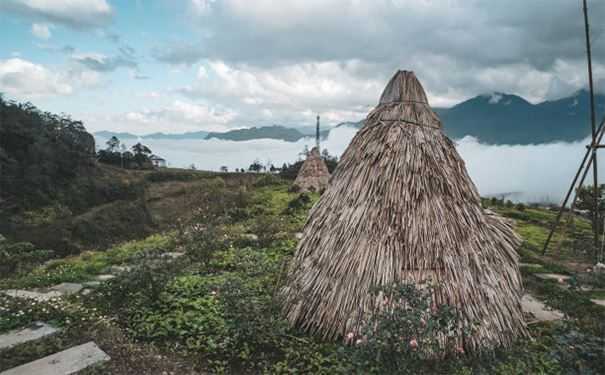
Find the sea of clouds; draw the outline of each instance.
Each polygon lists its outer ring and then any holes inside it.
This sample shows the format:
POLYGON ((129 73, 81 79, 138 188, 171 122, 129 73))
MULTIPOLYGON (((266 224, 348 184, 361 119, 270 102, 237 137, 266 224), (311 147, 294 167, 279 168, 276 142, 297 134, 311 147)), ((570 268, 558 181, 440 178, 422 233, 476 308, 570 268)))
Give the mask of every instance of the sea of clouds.
MULTIPOLYGON (((465 161, 469 173, 482 196, 501 196, 515 201, 532 202, 560 202, 585 152, 585 146, 589 140, 569 143, 563 142, 534 145, 484 145, 471 136, 456 140, 457 149, 465 161)), ((174 140, 146 139, 142 140, 154 153, 166 159, 169 166, 188 168, 193 164, 199 170, 219 170, 221 166, 227 166, 231 172, 236 168, 247 168, 255 159, 266 165, 271 163, 278 167, 285 162, 291 163, 302 157, 300 154, 305 146, 312 147, 315 139, 307 138, 294 142, 266 139, 238 142, 214 139, 206 140, 174 140)), ((326 140, 322 141, 322 148, 327 148, 331 154, 341 156, 358 129, 344 126, 332 130, 326 140)), ((107 139, 97 137, 97 145, 102 148, 107 139)), ((599 166, 601 175, 605 175, 605 159, 599 166)), ((130 147, 136 140, 125 140, 125 144, 130 147)))

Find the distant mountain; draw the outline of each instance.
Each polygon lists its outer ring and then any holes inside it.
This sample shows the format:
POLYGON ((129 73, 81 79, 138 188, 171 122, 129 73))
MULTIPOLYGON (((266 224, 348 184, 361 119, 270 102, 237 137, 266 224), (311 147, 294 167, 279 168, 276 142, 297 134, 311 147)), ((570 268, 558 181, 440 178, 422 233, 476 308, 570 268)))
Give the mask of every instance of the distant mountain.
POLYGON ((212 138, 225 140, 240 141, 244 141, 258 139, 275 139, 290 142, 295 142, 307 136, 297 129, 276 125, 263 127, 256 127, 233 130, 225 132, 212 132, 207 135, 205 139, 212 139, 212 138))
POLYGON ((121 140, 142 138, 143 139, 167 139, 172 140, 195 139, 205 139, 209 132, 204 131, 190 132, 174 134, 167 134, 159 132, 149 134, 141 136, 129 133, 123 132, 99 131, 94 133, 95 136, 108 139, 114 136, 121 140))
POLYGON ((100 131, 92 133, 97 137, 104 138, 108 139, 114 136, 121 140, 130 139, 137 139, 139 136, 130 133, 122 132, 100 131))
MULTIPOLYGON (((585 90, 580 90, 570 97, 533 104, 519 96, 501 93, 495 93, 477 96, 449 108, 435 108, 443 123, 446 134, 453 139, 459 139, 469 135, 478 138, 481 142, 489 144, 535 144, 559 141, 575 141, 583 139, 590 134, 589 113, 589 93, 585 90)), ((140 136, 144 139, 219 139, 235 141, 244 141, 264 138, 295 142, 302 138, 314 136, 314 127, 306 126, 295 128, 278 125, 233 130, 225 132, 194 132, 178 134, 156 133, 140 136)), ((357 122, 343 122, 331 128, 322 128, 320 137, 326 139, 332 129, 346 126, 360 129, 363 125, 363 121, 357 122)), ((117 133, 102 131, 94 134, 98 137, 109 138, 114 135, 121 139, 135 139, 140 137, 129 133, 117 133)), ((597 121, 600 121, 605 113, 605 95, 595 95, 595 101, 597 108, 597 121)))
MULTIPOLYGON (((441 108, 435 108, 444 125, 444 131, 452 138, 461 138, 468 135, 474 136, 484 143, 493 144, 534 144, 558 141, 574 141, 582 139, 590 134, 589 115, 589 93, 585 90, 581 90, 569 97, 552 101, 546 101, 535 105, 518 96, 500 93, 495 93, 487 95, 480 95, 447 109, 441 108)), ((598 122, 605 112, 605 95, 595 95, 596 110, 598 122)))
POLYGON ((351 127, 359 129, 363 126, 364 120, 360 120, 362 121, 354 122, 346 122, 340 123, 333 128, 337 128, 345 126, 351 127))

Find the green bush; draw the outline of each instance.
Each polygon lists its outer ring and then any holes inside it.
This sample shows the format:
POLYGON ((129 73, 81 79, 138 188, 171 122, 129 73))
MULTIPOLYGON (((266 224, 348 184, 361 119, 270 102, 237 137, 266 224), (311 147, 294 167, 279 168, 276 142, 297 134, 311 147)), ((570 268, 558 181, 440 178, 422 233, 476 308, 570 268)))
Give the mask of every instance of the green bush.
POLYGON ((444 355, 453 355, 465 353, 462 346, 457 346, 455 338, 461 333, 458 328, 457 315, 454 309, 445 305, 437 307, 432 303, 433 288, 428 285, 423 285, 419 288, 413 284, 397 283, 389 286, 373 289, 375 299, 383 301, 383 307, 365 322, 360 332, 349 332, 345 338, 349 343, 356 345, 357 349, 354 353, 355 363, 367 373, 412 374, 422 373, 434 365, 443 367, 444 355))
POLYGON ((301 193, 295 198, 288 202, 288 204, 287 213, 291 213, 295 212, 304 208, 308 208, 309 204, 311 203, 311 199, 308 194, 304 193, 301 193))
POLYGON ((8 241, 0 241, 0 277, 4 278, 16 274, 28 271, 37 265, 53 257, 55 252, 36 248, 33 244, 26 242, 9 243, 8 241))
POLYGON ((254 186, 257 187, 264 187, 268 186, 279 185, 283 183, 281 179, 277 176, 272 174, 264 174, 264 175, 255 181, 254 186))

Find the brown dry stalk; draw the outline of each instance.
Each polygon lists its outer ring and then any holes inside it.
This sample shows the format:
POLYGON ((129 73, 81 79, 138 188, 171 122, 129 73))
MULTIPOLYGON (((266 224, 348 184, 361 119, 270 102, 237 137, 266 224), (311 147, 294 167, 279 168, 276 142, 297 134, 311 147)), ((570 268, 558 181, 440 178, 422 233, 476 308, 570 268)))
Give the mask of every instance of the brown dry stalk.
POLYGON ((299 191, 304 192, 312 191, 315 192, 320 192, 324 191, 328 184, 330 176, 327 166, 321 157, 318 148, 314 147, 310 152, 302 166, 293 184, 299 191))

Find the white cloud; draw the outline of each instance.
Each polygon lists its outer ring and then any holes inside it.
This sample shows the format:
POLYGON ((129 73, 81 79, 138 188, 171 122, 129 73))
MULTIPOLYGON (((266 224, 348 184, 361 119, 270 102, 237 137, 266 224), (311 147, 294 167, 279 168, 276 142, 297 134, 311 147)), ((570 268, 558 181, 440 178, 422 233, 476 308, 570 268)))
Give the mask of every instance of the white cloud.
POLYGON ((23 16, 32 19, 41 19, 52 23, 61 24, 78 29, 94 28, 107 25, 111 20, 113 13, 113 9, 106 0, 3 0, 0 4, 0 10, 6 10, 23 16))
MULTIPOLYGON (((146 134, 156 132, 176 133, 190 131, 224 131, 230 129, 229 125, 236 118, 236 113, 229 109, 218 108, 199 103, 194 103, 181 100, 175 100, 169 104, 153 109, 146 108, 139 110, 135 110, 120 114, 106 116, 106 115, 85 114, 81 116, 85 120, 87 128, 91 131, 110 130, 115 130, 110 124, 118 124, 120 131, 126 131, 138 134, 146 134)), ((144 94, 155 98, 157 93, 144 94)))
POLYGON ((15 97, 26 99, 46 96, 71 94, 73 91, 73 86, 65 81, 65 77, 60 74, 53 72, 45 67, 19 58, 12 58, 7 60, 0 60, 0 91, 15 97))
POLYGON ((52 69, 46 66, 39 64, 17 57, 4 60, 0 60, 0 92, 6 94, 12 98, 20 100, 28 100, 46 97, 61 96, 74 94, 79 89, 88 89, 97 88, 107 84, 99 73, 89 70, 79 68, 69 69, 52 69))
POLYGON ((51 36, 51 33, 49 25, 47 24, 34 23, 32 26, 32 30, 31 31, 34 36, 40 39, 48 40, 51 36))
POLYGON ((237 108, 243 118, 250 122, 263 121, 277 121, 300 125, 300 122, 313 122, 316 113, 321 112, 331 121, 338 122, 351 119, 364 117, 377 101, 384 83, 374 78, 357 77, 356 70, 368 68, 355 61, 343 63, 332 62, 314 63, 305 63, 274 67, 268 69, 244 65, 240 66, 229 65, 221 61, 209 61, 198 68, 197 82, 178 91, 189 97, 200 98, 214 103, 229 102, 231 107, 237 108))

